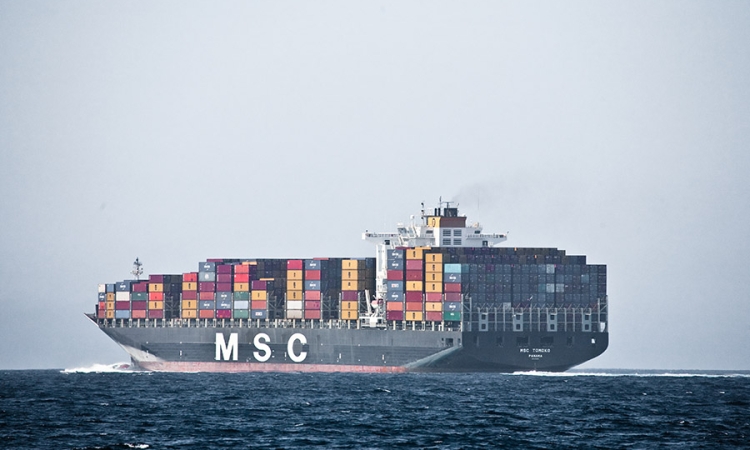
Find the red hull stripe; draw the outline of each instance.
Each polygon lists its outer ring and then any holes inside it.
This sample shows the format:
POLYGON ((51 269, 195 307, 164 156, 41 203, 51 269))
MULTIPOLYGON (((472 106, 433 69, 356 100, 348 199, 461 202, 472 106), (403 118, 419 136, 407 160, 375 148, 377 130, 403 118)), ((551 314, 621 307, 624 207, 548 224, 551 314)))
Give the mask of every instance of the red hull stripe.
POLYGON ((276 364, 254 363, 212 362, 140 362, 139 367, 150 371, 173 372, 222 372, 229 373, 252 372, 340 372, 363 373, 400 373, 409 371, 404 367, 393 366, 334 365, 324 364, 276 364))

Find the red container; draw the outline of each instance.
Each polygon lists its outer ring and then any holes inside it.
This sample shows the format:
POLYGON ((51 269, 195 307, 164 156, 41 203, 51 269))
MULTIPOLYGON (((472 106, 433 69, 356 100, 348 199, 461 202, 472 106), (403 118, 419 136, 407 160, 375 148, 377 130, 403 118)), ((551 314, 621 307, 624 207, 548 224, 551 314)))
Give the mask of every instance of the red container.
POLYGON ((97 311, 97 318, 102 319, 103 319, 106 317, 106 313, 105 309, 101 308, 100 307, 97 311))
POLYGON ((404 312, 402 311, 387 311, 386 314, 386 319, 389 320, 399 321, 404 320, 404 312))
POLYGON ((423 261, 421 260, 406 260, 406 269, 407 271, 412 270, 417 270, 422 271, 423 269, 423 261))
POLYGON ((423 300, 423 296, 422 292, 414 291, 407 291, 405 294, 405 300, 408 302, 422 302, 423 300))
POLYGON ((342 291, 342 300, 345 301, 357 301, 359 298, 358 291, 342 291))
POLYGON ((131 309, 132 311, 141 310, 147 310, 148 302, 149 301, 132 301, 131 304, 131 309))
POLYGON ((219 283, 232 283, 232 274, 226 273, 217 273, 216 278, 216 282, 219 283))
POLYGON ((442 300, 442 293, 434 292, 430 292, 425 294, 426 300, 428 302, 441 302, 442 300))
POLYGON ((419 302, 406 302, 406 311, 422 311, 424 306, 423 303, 419 302))
POLYGON ((461 300, 461 293, 459 292, 449 292, 445 293, 445 301, 448 302, 460 302, 461 300))
POLYGON ((251 301, 251 309, 254 310, 266 310, 267 308, 267 301, 258 300, 255 300, 251 301))
POLYGON ((163 319, 164 315, 164 311, 162 310, 149 310, 148 313, 148 318, 151 319, 163 319))
POLYGON ((321 291, 305 291, 303 295, 305 300, 318 300, 318 302, 321 298, 321 291))
POLYGON ((258 290, 265 291, 267 288, 267 281, 253 280, 251 282, 251 290, 258 290))
POLYGON ((214 310, 199 310, 199 318, 202 319, 213 319, 214 317, 214 310))
POLYGON ((449 292, 455 292, 460 293, 461 291, 461 283, 445 283, 444 286, 444 290, 446 293, 449 292))
POLYGON ((223 259, 221 258, 210 258, 209 260, 208 258, 206 262, 223 263, 223 259))
POLYGON ((115 310, 130 310, 130 301, 116 301, 115 304, 115 310))
POLYGON ((321 311, 319 310, 305 310, 304 313, 304 318, 308 320, 313 319, 320 319, 321 317, 321 311))
POLYGON ((305 310, 311 309, 312 310, 319 310, 321 306, 321 302, 319 301, 305 301, 305 305, 304 306, 305 310))
POLYGON ((215 300, 215 293, 210 291, 208 292, 199 292, 198 295, 199 293, 198 299, 201 300, 215 300))
POLYGON ((231 319, 232 313, 231 315, 231 310, 217 310, 216 313, 216 318, 219 319, 231 319))
POLYGON ((183 276, 183 282, 197 282, 198 280, 198 273, 196 272, 193 272, 189 273, 184 273, 183 276))
POLYGON ((199 282, 198 285, 198 289, 199 291, 210 292, 214 292, 216 289, 216 283, 212 282, 199 282))
POLYGON ((163 301, 164 297, 164 293, 162 292, 149 292, 148 299, 151 301, 163 301))
POLYGON ((233 284, 230 282, 223 282, 219 283, 216 283, 216 291, 219 292, 232 292, 233 290, 233 284))
POLYGON ((406 273, 406 280, 409 281, 421 281, 424 279, 424 275, 422 271, 420 270, 407 270, 406 273))
POLYGON ((403 311, 404 309, 404 303, 402 302, 392 301, 388 301, 386 304, 386 310, 389 311, 403 311))
POLYGON ((390 281, 403 281, 404 279, 404 272, 400 270, 388 270, 387 273, 387 280, 390 281))
POLYGON ((287 263, 287 270, 303 270, 303 260, 288 260, 287 263))
POLYGON ((148 282, 140 282, 133 284, 132 288, 132 292, 148 292, 148 282))
POLYGON ((443 313, 439 311, 430 311, 426 312, 426 320, 429 321, 442 321, 442 315, 443 313))
POLYGON ((250 272, 250 265, 241 264, 234 266, 234 273, 237 274, 249 274, 250 272))
POLYGON ((321 271, 319 270, 306 270, 304 274, 306 280, 320 280, 321 278, 321 271))
POLYGON ((135 310, 131 312, 131 318, 134 319, 145 319, 147 315, 147 311, 145 310, 135 310))
POLYGON ((149 275, 149 283, 163 283, 164 277, 163 275, 149 275))
POLYGON ((217 265, 216 268, 216 273, 219 274, 231 274, 232 272, 232 265, 217 265))
POLYGON ((182 300, 197 300, 198 298, 198 292, 196 291, 182 291, 182 300))
POLYGON ((104 311, 106 308, 106 302, 104 301, 100 301, 102 302, 98 302, 98 309, 102 311, 104 311))
POLYGON ((235 273, 234 278, 234 282, 237 283, 249 283, 250 281, 250 277, 249 273, 235 273))

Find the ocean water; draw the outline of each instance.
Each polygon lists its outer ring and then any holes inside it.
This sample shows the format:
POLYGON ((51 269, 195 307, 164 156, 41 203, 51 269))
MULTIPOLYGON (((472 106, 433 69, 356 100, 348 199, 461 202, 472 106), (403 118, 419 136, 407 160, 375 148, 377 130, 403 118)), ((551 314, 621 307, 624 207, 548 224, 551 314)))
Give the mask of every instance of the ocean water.
POLYGON ((458 449, 463 448, 574 448, 578 449, 647 448, 750 448, 750 375, 746 373, 638 373, 614 372, 550 374, 180 374, 123 372, 102 366, 62 371, 0 371, 0 447, 12 449, 80 449, 359 448, 387 449, 394 448, 458 449))

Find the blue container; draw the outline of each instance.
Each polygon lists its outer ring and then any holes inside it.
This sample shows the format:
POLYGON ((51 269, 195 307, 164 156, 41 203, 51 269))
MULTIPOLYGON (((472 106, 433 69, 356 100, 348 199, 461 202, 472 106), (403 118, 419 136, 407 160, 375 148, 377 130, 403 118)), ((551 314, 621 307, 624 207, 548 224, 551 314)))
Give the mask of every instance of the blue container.
POLYGON ((387 253, 387 260, 403 260, 405 255, 405 251, 403 250, 389 250, 387 253))
POLYGON ((216 273, 214 272, 203 271, 199 272, 198 277, 199 281, 210 282, 211 282, 215 281, 216 277, 216 273))
POLYGON ((304 260, 304 264, 305 270, 321 270, 322 265, 320 260, 304 260))
POLYGON ((106 293, 98 293, 98 301, 103 302, 101 301, 106 301, 106 293))
POLYGON ((444 278, 444 282, 449 283, 460 283, 461 281, 461 273, 446 273, 444 278))
POLYGON ((252 310, 250 316, 253 319, 266 319, 267 317, 267 311, 265 310, 252 310))
POLYGON ((114 293, 115 291, 115 284, 107 284, 106 283, 105 288, 106 293, 114 293))
POLYGON ((443 310, 446 311, 460 311, 461 309, 461 303, 459 302, 444 302, 443 306, 443 310))
MULTIPOLYGON (((217 292, 215 296, 216 300, 219 301, 226 301, 231 302, 233 299, 233 293, 231 292, 217 292)), ((219 308, 222 309, 229 309, 227 308, 219 308)))
POLYGON ((128 310, 115 310, 115 319, 130 319, 130 311, 128 310))
POLYGON ((231 309, 232 303, 231 299, 225 299, 221 300, 217 300, 216 303, 216 308, 219 309, 228 310, 226 309, 231 309))
POLYGON ((388 260, 387 263, 387 270, 403 270, 405 266, 404 260, 388 260))
POLYGON ((199 303, 199 309, 204 310, 214 310, 216 302, 215 301, 205 300, 201 300, 199 303))
POLYGON ((307 290, 313 291, 317 291, 321 290, 321 281, 319 280, 309 280, 304 282, 304 289, 307 290))
POLYGON ((402 281, 387 281, 386 286, 386 288, 388 292, 395 291, 399 291, 403 292, 404 290, 404 282, 402 281))
POLYGON ((216 270, 216 263, 214 262, 201 262, 200 264, 199 262, 199 267, 198 271, 201 272, 215 272, 216 270))
POLYGON ((444 264, 444 273, 449 274, 447 273, 461 274, 461 264, 458 264, 453 263, 449 264, 444 264))
POLYGON ((405 297, 405 295, 403 291, 388 291, 386 295, 386 299, 389 301, 398 301, 403 302, 405 297))
POLYGON ((132 285, 132 281, 121 281, 123 282, 118 282, 115 286, 115 292, 130 292, 131 290, 132 285))
POLYGON ((245 300, 242 300, 238 301, 234 301, 234 309, 237 310, 245 310, 249 309, 249 301, 245 300))

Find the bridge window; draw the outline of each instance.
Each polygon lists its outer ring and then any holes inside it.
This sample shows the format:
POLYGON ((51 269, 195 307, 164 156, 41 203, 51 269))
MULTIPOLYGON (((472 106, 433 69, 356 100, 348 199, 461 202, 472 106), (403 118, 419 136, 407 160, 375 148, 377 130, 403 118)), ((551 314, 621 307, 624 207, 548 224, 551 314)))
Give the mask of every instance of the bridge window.
POLYGON ((451 235, 451 230, 449 229, 443 229, 442 234, 445 237, 450 237, 451 235))
POLYGON ((449 238, 444 238, 442 241, 442 245, 447 246, 449 246, 451 243, 451 239, 449 238))
POLYGON ((453 235, 456 236, 462 236, 462 230, 460 229, 456 229, 453 231, 453 235))

